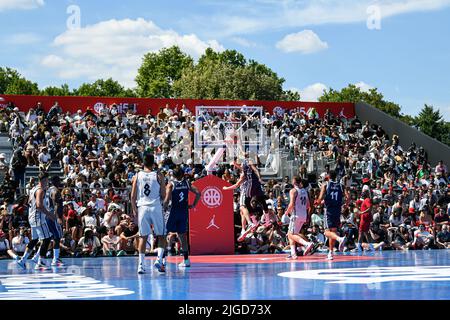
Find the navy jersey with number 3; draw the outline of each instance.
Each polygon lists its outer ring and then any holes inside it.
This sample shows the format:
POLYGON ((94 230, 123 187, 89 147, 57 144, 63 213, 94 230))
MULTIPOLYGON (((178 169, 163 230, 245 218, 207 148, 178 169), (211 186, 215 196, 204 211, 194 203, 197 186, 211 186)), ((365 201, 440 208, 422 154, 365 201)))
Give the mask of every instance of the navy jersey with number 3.
POLYGON ((171 214, 188 214, 188 201, 189 191, 190 187, 188 182, 185 180, 180 181, 173 181, 174 186, 172 191, 171 210, 171 214))
POLYGON ((343 200, 343 191, 342 186, 341 184, 337 182, 329 181, 327 185, 326 191, 325 202, 325 206, 328 208, 339 208, 342 206, 343 200))

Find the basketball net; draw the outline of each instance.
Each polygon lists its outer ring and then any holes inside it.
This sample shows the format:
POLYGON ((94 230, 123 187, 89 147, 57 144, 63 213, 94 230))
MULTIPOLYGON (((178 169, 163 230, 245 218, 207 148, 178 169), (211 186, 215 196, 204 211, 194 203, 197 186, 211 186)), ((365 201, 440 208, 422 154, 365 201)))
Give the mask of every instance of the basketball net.
POLYGON ((224 147, 218 148, 215 154, 211 160, 206 167, 207 174, 212 174, 214 171, 216 166, 221 160, 225 152, 228 159, 234 161, 235 157, 240 158, 244 156, 244 152, 243 152, 240 140, 239 134, 235 128, 229 125, 225 130, 225 134, 226 138, 224 140, 224 147))

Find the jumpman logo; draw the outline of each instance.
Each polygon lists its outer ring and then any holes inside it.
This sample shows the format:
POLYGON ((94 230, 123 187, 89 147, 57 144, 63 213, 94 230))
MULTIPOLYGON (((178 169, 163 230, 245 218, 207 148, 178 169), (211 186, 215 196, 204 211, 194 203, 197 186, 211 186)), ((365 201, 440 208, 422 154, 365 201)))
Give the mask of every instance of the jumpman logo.
POLYGON ((208 229, 212 227, 215 227, 216 229, 220 229, 215 223, 215 216, 214 214, 210 222, 208 227, 205 229, 208 229))

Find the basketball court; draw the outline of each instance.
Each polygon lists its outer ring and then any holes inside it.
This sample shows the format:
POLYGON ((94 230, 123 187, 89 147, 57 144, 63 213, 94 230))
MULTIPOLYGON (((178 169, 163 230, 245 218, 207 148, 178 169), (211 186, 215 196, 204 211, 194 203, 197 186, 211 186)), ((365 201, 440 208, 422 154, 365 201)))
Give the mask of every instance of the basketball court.
POLYGON ((27 271, 21 271, 12 260, 0 260, 0 299, 73 299, 108 300, 112 299, 129 300, 251 300, 376 300, 380 299, 395 300, 441 300, 450 299, 450 281, 449 250, 436 251, 382 252, 370 253, 359 256, 352 254, 337 254, 334 261, 327 261, 322 253, 300 258, 296 261, 287 261, 284 255, 252 255, 196 256, 192 257, 192 267, 187 269, 178 268, 176 263, 181 262, 181 257, 168 257, 167 274, 160 274, 152 267, 153 257, 147 257, 147 275, 136 275, 137 257, 74 259, 65 259, 67 267, 41 272, 32 269, 33 264, 29 261, 27 271))

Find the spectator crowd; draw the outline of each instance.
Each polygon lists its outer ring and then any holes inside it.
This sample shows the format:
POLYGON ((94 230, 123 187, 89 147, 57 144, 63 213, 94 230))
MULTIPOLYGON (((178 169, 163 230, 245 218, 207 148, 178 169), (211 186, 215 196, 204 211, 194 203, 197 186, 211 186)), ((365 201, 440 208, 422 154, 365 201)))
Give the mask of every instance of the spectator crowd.
MULTIPOLYGON (((172 179, 172 171, 178 164, 184 171, 187 179, 193 181, 207 175, 205 167, 209 159, 195 161, 194 152, 180 164, 175 162, 173 150, 187 137, 194 141, 195 116, 184 106, 176 110, 167 105, 154 116, 150 109, 146 115, 139 115, 130 110, 124 113, 120 112, 115 105, 95 112, 89 108, 71 114, 56 103, 47 113, 39 103, 25 114, 12 105, 0 111, 0 131, 7 132, 14 150, 8 164, 0 153, 0 172, 3 177, 0 188, 0 257, 9 257, 22 254, 29 239, 27 194, 37 182, 32 178, 25 182, 25 171, 33 165, 43 171, 56 172, 61 176, 61 191, 64 203, 64 236, 61 240, 61 256, 113 256, 132 255, 136 253, 137 226, 130 214, 129 200, 132 178, 142 167, 143 152, 153 152, 159 168, 167 180, 172 179)), ((450 208, 450 184, 448 168, 443 161, 431 165, 423 147, 413 144, 407 149, 402 147, 398 136, 389 137, 381 126, 335 115, 328 111, 322 117, 312 108, 306 113, 295 110, 263 114, 263 124, 268 133, 280 143, 277 152, 287 153, 298 165, 294 173, 309 182, 308 190, 312 205, 310 218, 302 233, 315 243, 317 251, 326 250, 327 244, 324 235, 324 206, 318 199, 321 185, 327 181, 331 170, 335 170, 347 196, 343 206, 339 234, 348 236, 345 251, 450 249, 450 233, 448 229, 450 208), (304 154, 318 153, 331 164, 313 173, 304 162, 304 154)), ((249 210, 255 226, 242 240, 240 236, 242 218, 239 209, 239 188, 234 196, 234 210, 236 230, 236 251, 240 253, 263 253, 286 252, 290 249, 286 236, 290 218, 286 213, 293 176, 287 176, 280 180, 270 179, 263 184, 269 209, 265 213, 257 201, 253 201, 249 210)), ((213 173, 234 184, 240 176, 240 167, 221 162, 213 173)), ((203 121, 203 128, 217 126, 221 116, 216 115, 203 121)), ((179 244, 176 237, 170 234, 170 253, 178 254, 179 244)), ((265 167, 260 161, 268 155, 260 154, 255 161, 261 169, 265 167)), ((148 252, 153 253, 154 242, 148 241, 148 252)))

